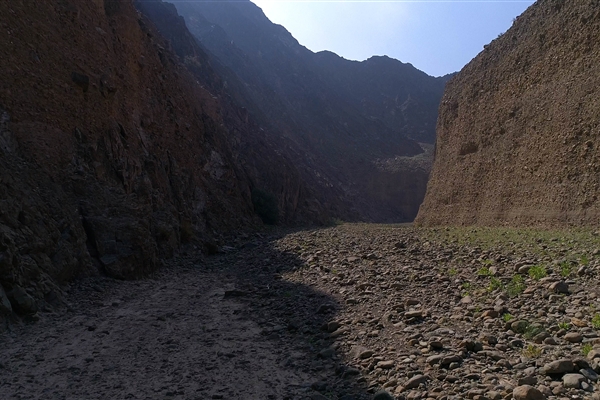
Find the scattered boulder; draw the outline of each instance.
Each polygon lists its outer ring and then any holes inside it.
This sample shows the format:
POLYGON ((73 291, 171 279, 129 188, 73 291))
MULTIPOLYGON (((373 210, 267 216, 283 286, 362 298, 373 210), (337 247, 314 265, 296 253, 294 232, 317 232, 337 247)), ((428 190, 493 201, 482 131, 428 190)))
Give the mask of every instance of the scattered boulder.
POLYGON ((557 293, 568 294, 569 292, 569 285, 564 281, 559 281, 551 284, 549 287, 550 290, 557 293))
POLYGON ((545 400, 546 396, 537 389, 529 385, 522 385, 514 388, 513 392, 513 396, 515 400, 545 400))
POLYGON ((430 379, 428 376, 424 375, 415 375, 407 381, 403 388, 406 390, 413 389, 419 387, 420 384, 424 384, 430 379))
POLYGON ((579 389, 581 386, 581 382, 585 381, 585 376, 581 374, 575 373, 568 373, 563 376, 563 386, 566 388, 570 388, 579 389))
POLYGON ((15 286, 12 290, 8 295, 8 297, 11 302, 13 308, 17 313, 24 314, 35 314, 37 311, 37 305, 35 299, 30 295, 20 286, 15 286))
POLYGON ((542 372, 547 375, 561 374, 573 372, 575 367, 573 362, 568 359, 562 359, 560 360, 554 361, 547 364, 542 367, 542 372))
POLYGON ((373 400, 395 400, 395 397, 388 392, 384 390, 383 390, 376 392, 373 397, 373 400))

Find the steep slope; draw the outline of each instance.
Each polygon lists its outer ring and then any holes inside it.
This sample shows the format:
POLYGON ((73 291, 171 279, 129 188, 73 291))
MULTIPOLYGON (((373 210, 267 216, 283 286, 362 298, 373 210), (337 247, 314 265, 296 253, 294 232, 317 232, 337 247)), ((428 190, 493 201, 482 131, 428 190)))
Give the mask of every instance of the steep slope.
POLYGON ((302 46, 282 27, 271 23, 257 6, 248 2, 177 2, 176 6, 185 19, 190 30, 213 55, 224 68, 223 75, 234 73, 232 81, 240 81, 241 85, 234 83, 241 102, 271 135, 282 136, 291 141, 299 156, 294 161, 304 178, 317 176, 320 187, 318 191, 327 191, 331 188, 341 188, 343 202, 352 204, 361 219, 381 221, 405 221, 413 219, 424 194, 428 171, 417 168, 394 170, 383 170, 379 167, 383 161, 400 157, 413 157, 423 153, 423 148, 407 136, 422 138, 431 134, 437 107, 444 83, 443 79, 428 77, 411 66, 397 62, 383 63, 386 73, 382 74, 376 60, 367 62, 355 74, 350 61, 339 59, 347 70, 340 70, 321 55, 315 54, 302 46), (429 85, 414 92, 392 77, 398 75, 417 76, 429 85), (410 106, 414 104, 426 104, 429 109, 422 112, 424 118, 410 106), (396 118, 390 116, 403 108, 409 112, 396 118), (431 95, 433 100, 424 100, 420 94, 431 95), (365 96, 365 88, 374 89, 365 96), (397 85, 386 91, 390 85, 397 85), (427 120, 424 125, 419 120, 427 120))
POLYGON ((258 221, 252 210, 251 186, 233 151, 218 100, 189 74, 146 19, 138 14, 129 1, 62 0, 55 2, 0 2, 0 67, 4 77, 0 83, 0 317, 12 311, 30 315, 45 304, 60 302, 60 284, 76 276, 104 272, 116 278, 138 277, 155 269, 164 257, 169 257, 184 243, 188 242, 212 248, 220 233, 251 226, 258 221))
POLYGON ((251 114, 240 103, 239 97, 244 95, 243 86, 233 74, 209 56, 187 29, 183 18, 179 16, 174 5, 160 1, 135 1, 136 7, 149 18, 199 84, 209 90, 219 101, 219 113, 223 120, 223 124, 236 161, 247 177, 253 190, 274 195, 277 200, 277 207, 279 211, 279 222, 289 224, 328 223, 332 215, 342 215, 350 207, 340 200, 339 191, 317 191, 313 189, 318 186, 310 176, 302 178, 293 162, 294 154, 289 149, 292 145, 283 138, 268 134, 258 124, 251 114), (217 64, 218 74, 212 64, 217 64))
POLYGON ((573 2, 558 0, 539 0, 516 20, 510 30, 490 44, 453 79, 449 82, 441 104, 437 130, 436 158, 432 175, 417 221, 422 224, 599 225, 600 213, 598 174, 600 170, 600 100, 600 1, 584 0, 573 2))

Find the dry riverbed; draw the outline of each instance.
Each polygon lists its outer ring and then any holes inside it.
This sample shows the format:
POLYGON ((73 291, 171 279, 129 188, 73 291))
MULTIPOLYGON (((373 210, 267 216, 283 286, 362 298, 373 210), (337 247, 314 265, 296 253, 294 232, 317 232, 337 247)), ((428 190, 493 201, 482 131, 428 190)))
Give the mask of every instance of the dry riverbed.
POLYGON ((284 233, 277 231, 230 240, 216 256, 182 255, 152 277, 131 283, 99 278, 77 282, 67 288, 68 308, 39 314, 37 323, 12 324, 9 331, 0 335, 0 398, 14 399, 347 399, 544 399, 600 399, 596 373, 600 371, 600 289, 598 276, 600 239, 594 232, 557 232, 499 229, 423 229, 384 225, 346 224, 335 227, 284 233))

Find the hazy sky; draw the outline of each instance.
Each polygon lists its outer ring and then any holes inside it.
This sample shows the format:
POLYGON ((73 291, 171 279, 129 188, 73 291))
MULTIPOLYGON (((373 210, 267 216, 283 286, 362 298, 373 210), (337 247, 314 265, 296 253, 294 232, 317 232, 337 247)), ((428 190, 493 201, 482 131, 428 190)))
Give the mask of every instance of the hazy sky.
POLYGON ((251 0, 261 8, 272 22, 283 25, 299 42, 313 51, 330 50, 348 59, 363 60, 373 55, 386 55, 409 63, 431 75, 438 76, 459 70, 482 50, 485 45, 509 28, 514 18, 535 1, 521 0, 470 1, 446 0, 379 1, 372 0, 251 0))

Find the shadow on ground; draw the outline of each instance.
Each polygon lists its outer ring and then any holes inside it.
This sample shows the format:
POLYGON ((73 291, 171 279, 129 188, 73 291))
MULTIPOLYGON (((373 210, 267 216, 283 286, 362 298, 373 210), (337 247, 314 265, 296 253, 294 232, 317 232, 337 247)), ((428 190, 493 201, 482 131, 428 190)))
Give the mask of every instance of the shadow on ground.
POLYGON ((254 236, 231 241, 223 253, 208 257, 190 253, 170 261, 168 266, 147 278, 136 281, 119 281, 103 277, 74 282, 67 290, 68 308, 59 312, 45 311, 39 315, 40 320, 32 324, 12 324, 9 331, 0 334, 0 399, 146 399, 205 400, 209 399, 270 400, 362 400, 373 398, 358 370, 347 365, 336 347, 336 336, 344 333, 334 325, 340 306, 333 298, 308 286, 287 281, 281 275, 305 266, 294 250, 280 251, 275 244, 286 232, 254 236))
POLYGON ((361 400, 373 398, 373 389, 369 390, 358 369, 348 366, 344 361, 344 355, 337 352, 336 339, 344 334, 343 328, 339 329, 336 318, 341 305, 332 297, 309 286, 289 281, 284 278, 285 273, 307 267, 297 254, 301 248, 281 250, 275 246, 277 240, 292 232, 288 230, 265 235, 257 235, 251 238, 239 239, 230 246, 225 246, 226 253, 209 257, 205 262, 208 269, 223 274, 223 281, 235 283, 224 292, 224 297, 244 303, 248 308, 244 310, 244 317, 256 323, 261 329, 261 337, 275 344, 281 351, 280 360, 284 368, 293 370, 305 379, 293 392, 301 399, 361 400))

